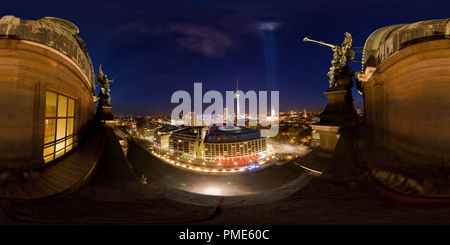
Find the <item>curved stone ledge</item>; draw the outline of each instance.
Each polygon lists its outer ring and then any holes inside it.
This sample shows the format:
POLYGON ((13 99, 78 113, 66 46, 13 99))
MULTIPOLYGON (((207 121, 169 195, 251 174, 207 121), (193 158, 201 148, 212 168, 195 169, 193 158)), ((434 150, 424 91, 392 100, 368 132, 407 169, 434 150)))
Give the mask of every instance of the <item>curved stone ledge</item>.
POLYGON ((35 21, 33 20, 25 20, 9 15, 0 18, 0 39, 26 40, 40 43, 53 48, 65 55, 75 62, 80 68, 89 80, 93 88, 95 85, 94 74, 91 60, 84 42, 80 37, 76 35, 78 28, 72 23, 66 20, 57 18, 47 17, 35 21), (69 27, 71 23, 72 27, 69 27))

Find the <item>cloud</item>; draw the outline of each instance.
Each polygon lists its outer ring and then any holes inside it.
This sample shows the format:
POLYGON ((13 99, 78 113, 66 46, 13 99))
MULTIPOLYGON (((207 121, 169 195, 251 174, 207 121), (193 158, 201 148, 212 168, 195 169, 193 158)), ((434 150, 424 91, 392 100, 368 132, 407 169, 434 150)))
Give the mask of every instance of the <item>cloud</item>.
POLYGON ((224 56, 227 50, 231 47, 233 43, 231 39, 226 35, 220 32, 215 30, 208 27, 198 25, 190 24, 170 24, 168 28, 168 32, 173 36, 173 40, 180 46, 188 50, 200 53, 208 57, 217 57, 224 56))
POLYGON ((160 36, 170 40, 181 48, 190 51, 202 54, 207 57, 220 57, 225 55, 228 50, 232 47, 233 43, 232 39, 228 36, 221 32, 205 26, 194 24, 175 23, 163 24, 158 24, 147 26, 141 23, 133 22, 135 23, 128 23, 115 28, 113 31, 121 35, 128 35, 131 31, 134 35, 155 36, 160 36))

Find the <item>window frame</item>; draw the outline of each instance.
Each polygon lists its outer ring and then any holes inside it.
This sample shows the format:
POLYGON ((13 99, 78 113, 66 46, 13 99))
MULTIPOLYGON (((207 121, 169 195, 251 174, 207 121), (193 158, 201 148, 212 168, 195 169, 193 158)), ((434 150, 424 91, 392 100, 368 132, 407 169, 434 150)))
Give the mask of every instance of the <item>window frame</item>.
POLYGON ((77 126, 76 128, 77 121, 77 100, 74 98, 65 94, 52 90, 46 90, 45 110, 44 117, 44 126, 43 157, 45 164, 58 160, 69 153, 78 146, 77 135, 77 126), (56 105, 52 110, 48 110, 49 97, 49 93, 56 94, 56 105), (65 115, 60 115, 61 111, 65 113, 65 115), (51 124, 48 124, 49 120, 53 120, 51 124), (49 127, 48 125, 54 124, 54 127, 49 127), (60 102, 65 101, 65 106, 60 102))

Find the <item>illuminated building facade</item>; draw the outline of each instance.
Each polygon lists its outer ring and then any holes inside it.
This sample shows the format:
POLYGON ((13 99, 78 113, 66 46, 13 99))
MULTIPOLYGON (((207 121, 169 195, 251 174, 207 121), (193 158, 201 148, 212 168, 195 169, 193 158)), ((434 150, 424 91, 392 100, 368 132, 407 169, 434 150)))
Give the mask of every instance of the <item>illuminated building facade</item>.
POLYGON ((225 166, 228 165, 247 165, 256 163, 259 158, 264 157, 267 153, 267 139, 261 137, 259 131, 240 126, 212 126, 209 130, 205 137, 204 144, 204 158, 206 162, 220 163, 225 166))
POLYGON ((172 133, 169 140, 169 146, 171 153, 175 155, 193 159, 199 158, 203 157, 201 152, 200 154, 198 149, 201 145, 201 140, 200 140, 206 131, 204 127, 189 127, 172 133))
POLYGON ((94 108, 95 104, 94 93, 94 74, 92 64, 86 47, 83 41, 77 34, 79 30, 73 23, 59 18, 47 17, 36 20, 26 20, 10 16, 3 16, 0 20, 0 74, 0 99, 1 123, 0 134, 0 170, 11 169, 26 169, 38 167, 60 159, 75 149, 85 136, 94 118, 94 108))
POLYGON ((175 132, 179 130, 179 128, 174 126, 164 125, 163 127, 159 128, 158 128, 154 131, 155 145, 160 151, 161 152, 167 152, 169 149, 169 138, 173 132, 175 132))
POLYGON ((219 165, 224 167, 231 166, 235 166, 239 167, 256 164, 259 159, 267 156, 267 139, 260 136, 260 132, 249 128, 237 126, 214 126, 208 127, 190 127, 182 129, 176 132, 171 133, 169 142, 170 154, 186 158, 192 160, 196 159, 203 161, 204 165, 219 165))

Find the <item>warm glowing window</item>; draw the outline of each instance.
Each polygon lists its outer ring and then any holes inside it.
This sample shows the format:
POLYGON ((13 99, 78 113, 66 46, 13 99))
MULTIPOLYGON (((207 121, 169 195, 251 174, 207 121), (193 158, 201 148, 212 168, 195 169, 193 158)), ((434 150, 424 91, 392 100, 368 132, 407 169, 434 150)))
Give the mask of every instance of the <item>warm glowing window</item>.
POLYGON ((46 91, 46 98, 45 121, 44 151, 44 159, 46 163, 56 159, 62 156, 77 146, 77 140, 75 126, 75 100, 57 93, 46 91))

